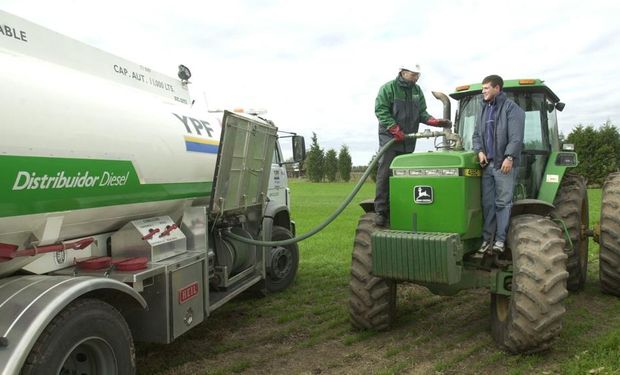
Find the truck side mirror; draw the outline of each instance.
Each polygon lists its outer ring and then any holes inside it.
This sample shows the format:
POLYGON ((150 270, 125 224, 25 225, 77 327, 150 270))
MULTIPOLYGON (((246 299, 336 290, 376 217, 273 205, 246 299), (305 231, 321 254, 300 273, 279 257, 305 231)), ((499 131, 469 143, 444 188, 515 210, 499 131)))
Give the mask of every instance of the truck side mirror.
POLYGON ((304 160, 306 151, 305 146, 305 140, 303 136, 295 135, 292 138, 293 157, 293 161, 296 162, 300 162, 304 160))
POLYGON ((561 102, 557 102, 555 106, 557 110, 561 112, 565 107, 565 103, 561 102))

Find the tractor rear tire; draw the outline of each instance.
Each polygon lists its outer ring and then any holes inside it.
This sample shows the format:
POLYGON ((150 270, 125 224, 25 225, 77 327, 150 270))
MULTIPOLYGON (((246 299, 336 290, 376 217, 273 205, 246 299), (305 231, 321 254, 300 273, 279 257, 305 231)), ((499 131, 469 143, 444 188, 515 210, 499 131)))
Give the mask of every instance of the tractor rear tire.
POLYGON ((349 308, 351 324, 358 329, 387 330, 394 320, 396 307, 396 281, 372 276, 372 261, 371 234, 378 229, 374 221, 375 213, 366 213, 361 216, 357 227, 352 257, 349 308))
POLYGON ((601 289, 605 293, 620 296, 620 172, 609 174, 603 186, 601 214, 600 221, 600 236, 599 241, 600 249, 599 260, 601 289))
POLYGON ((568 275, 566 268, 567 255, 563 251, 564 243, 562 230, 552 221, 539 215, 526 214, 517 216, 512 219, 508 235, 507 244, 511 251, 513 262, 513 274, 511 286, 511 296, 491 294, 492 336, 499 346, 512 353, 532 353, 547 349, 553 340, 560 332, 562 325, 561 319, 565 312, 563 301, 567 296, 566 282, 568 275))
POLYGON ((574 248, 570 249, 571 243, 567 240, 565 246, 565 251, 568 255, 567 264, 567 269, 569 276, 567 283, 567 289, 570 291, 578 291, 583 289, 587 280, 588 250, 589 241, 588 237, 584 235, 584 226, 589 226, 589 210, 586 183, 584 176, 573 173, 567 173, 563 178, 557 195, 554 201, 555 208, 552 214, 553 217, 563 220, 574 248))

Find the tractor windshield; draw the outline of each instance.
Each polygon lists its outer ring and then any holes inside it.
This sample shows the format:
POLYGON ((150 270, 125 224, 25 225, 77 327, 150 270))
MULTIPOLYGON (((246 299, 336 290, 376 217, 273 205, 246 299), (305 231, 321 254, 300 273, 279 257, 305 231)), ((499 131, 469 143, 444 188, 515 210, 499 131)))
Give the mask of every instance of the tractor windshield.
MULTIPOLYGON (((516 198, 520 199, 527 198, 537 198, 538 193, 545 166, 550 152, 559 149, 556 111, 552 102, 542 93, 536 93, 520 91, 514 92, 506 91, 507 96, 518 104, 525 112, 524 146, 520 161, 518 181, 515 191, 516 198)), ((460 99, 457 129, 462 138, 465 150, 472 150, 472 137, 477 120, 481 114, 482 104, 482 95, 474 95, 460 99)))
MULTIPOLYGON (((510 92, 506 92, 507 96, 518 104, 526 113, 524 136, 524 149, 528 150, 549 152, 552 149, 549 138, 549 127, 555 132, 557 122, 554 108, 551 113, 544 109, 553 108, 552 103, 547 103, 544 94, 540 93, 510 92)), ((461 99, 460 104, 458 124, 458 132, 462 135, 465 149, 472 150, 472 137, 477 117, 480 117, 482 96, 476 95, 461 99)))

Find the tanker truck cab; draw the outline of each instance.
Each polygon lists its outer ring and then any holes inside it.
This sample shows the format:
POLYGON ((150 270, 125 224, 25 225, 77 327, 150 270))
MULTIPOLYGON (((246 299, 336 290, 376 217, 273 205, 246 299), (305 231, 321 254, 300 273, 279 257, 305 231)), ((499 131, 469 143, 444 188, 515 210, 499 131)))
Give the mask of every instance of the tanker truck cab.
MULTIPOLYGON (((213 116, 193 110, 187 83, 192 74, 181 65, 177 79, 61 35, 0 10, 0 24, 17 31, 18 39, 0 35, 0 91, 2 135, 0 144, 0 374, 37 373, 131 374, 135 372, 134 341, 170 343, 202 322, 227 302, 250 288, 266 292, 279 292, 293 284, 299 261, 298 245, 274 246, 252 246, 229 238, 228 233, 262 241, 292 239, 295 226, 290 215, 286 176, 275 124, 248 114, 224 112, 221 128, 213 116), (283 202, 268 191, 277 187, 286 191, 283 202)), ((302 161, 305 153, 303 137, 292 135, 293 161, 302 161)))
POLYGON ((268 192, 268 197, 271 202, 290 207, 290 190, 288 187, 288 176, 287 176, 283 158, 279 142, 274 149, 273 161, 271 166, 270 181, 268 192))
MULTIPOLYGON (((287 165, 295 165, 301 160, 305 159, 305 142, 304 138, 299 136, 295 133, 283 131, 278 131, 278 141, 274 150, 273 160, 271 169, 269 191, 268 195, 270 202, 290 208, 291 200, 290 188, 288 186, 288 182, 287 165), (290 149, 298 154, 288 158, 287 159, 282 151, 282 145, 285 145, 285 149, 290 149)), ((292 230, 295 234, 294 224, 292 230)))

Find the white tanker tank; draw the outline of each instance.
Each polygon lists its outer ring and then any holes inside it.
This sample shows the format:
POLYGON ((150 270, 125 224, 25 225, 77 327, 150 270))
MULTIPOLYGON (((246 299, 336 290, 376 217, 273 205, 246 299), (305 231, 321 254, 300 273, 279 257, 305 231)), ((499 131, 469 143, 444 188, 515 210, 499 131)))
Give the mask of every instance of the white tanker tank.
MULTIPOLYGON (((35 239, 39 246, 59 240, 115 230, 132 219, 166 214, 177 220, 186 206, 207 204, 210 197, 220 138, 221 117, 192 111, 187 84, 48 30, 1 11, 3 26, 0 41, 0 102, 3 106, 0 115, 0 243, 21 246, 35 239)), ((8 262, 0 262, 0 275, 12 272, 33 259, 17 258, 8 262)))

